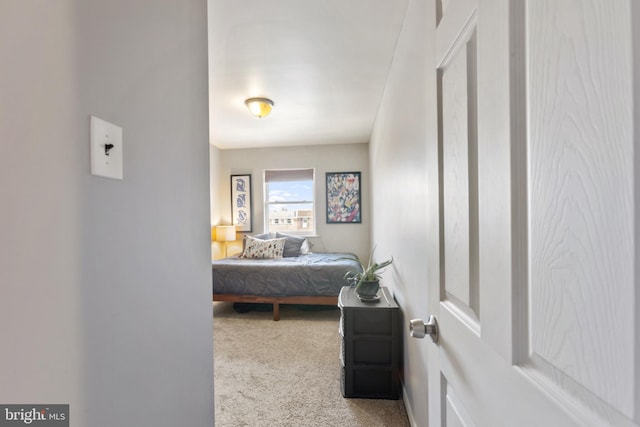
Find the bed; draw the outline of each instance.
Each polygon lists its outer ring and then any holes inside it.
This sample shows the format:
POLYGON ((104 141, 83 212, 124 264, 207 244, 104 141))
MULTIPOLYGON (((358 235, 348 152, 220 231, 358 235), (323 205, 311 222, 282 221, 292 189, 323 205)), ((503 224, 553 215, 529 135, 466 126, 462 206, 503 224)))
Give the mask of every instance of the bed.
MULTIPOLYGON (((360 264, 356 255, 349 253, 322 253, 300 252, 299 241, 290 236, 276 235, 275 239, 259 239, 265 242, 281 239, 279 243, 292 243, 279 254, 276 248, 276 256, 258 257, 247 257, 246 247, 241 255, 237 255, 212 262, 213 301, 218 301, 273 304, 273 320, 280 320, 279 304, 330 305, 336 305, 338 295, 342 287, 350 285, 344 277, 347 271, 360 270, 360 264), (297 247, 297 251, 291 247, 297 247)), ((254 236, 250 236, 249 245, 253 244, 254 236)), ((270 244, 260 242, 262 246, 270 244)))

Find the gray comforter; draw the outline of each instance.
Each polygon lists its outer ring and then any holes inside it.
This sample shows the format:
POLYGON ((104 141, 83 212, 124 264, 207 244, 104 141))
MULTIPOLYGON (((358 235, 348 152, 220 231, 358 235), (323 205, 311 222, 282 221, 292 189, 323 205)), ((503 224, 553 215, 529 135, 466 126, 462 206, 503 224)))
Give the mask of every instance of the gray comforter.
POLYGON ((350 285, 343 277, 347 271, 361 269, 356 256, 349 253, 311 253, 295 257, 287 257, 279 259, 246 259, 236 256, 219 260, 212 261, 213 279, 213 294, 253 295, 277 297, 288 296, 337 296, 343 286, 350 285))

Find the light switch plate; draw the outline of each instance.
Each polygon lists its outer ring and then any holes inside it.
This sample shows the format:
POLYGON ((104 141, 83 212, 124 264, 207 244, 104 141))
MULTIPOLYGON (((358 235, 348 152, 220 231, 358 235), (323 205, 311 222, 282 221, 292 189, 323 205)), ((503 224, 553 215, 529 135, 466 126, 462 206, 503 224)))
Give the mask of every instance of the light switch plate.
POLYGON ((94 116, 91 116, 90 128, 91 156, 91 172, 93 175, 122 180, 123 178, 123 147, 122 128, 112 124, 94 116))

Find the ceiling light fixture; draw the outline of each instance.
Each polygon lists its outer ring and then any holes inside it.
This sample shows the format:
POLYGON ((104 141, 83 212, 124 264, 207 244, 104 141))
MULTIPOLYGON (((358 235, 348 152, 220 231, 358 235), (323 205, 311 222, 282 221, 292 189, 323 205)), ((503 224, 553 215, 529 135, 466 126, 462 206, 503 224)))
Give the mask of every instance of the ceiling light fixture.
POLYGON ((267 98, 250 98, 245 100, 245 104, 252 114, 259 118, 265 117, 271 112, 274 102, 267 98))

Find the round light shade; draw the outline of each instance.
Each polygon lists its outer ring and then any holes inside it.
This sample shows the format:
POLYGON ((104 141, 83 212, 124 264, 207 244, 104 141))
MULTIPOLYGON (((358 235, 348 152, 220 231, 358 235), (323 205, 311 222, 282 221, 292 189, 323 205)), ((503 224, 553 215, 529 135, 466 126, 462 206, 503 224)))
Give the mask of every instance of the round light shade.
POLYGON ((274 104, 273 101, 267 98, 250 98, 245 101, 245 104, 254 116, 260 118, 267 116, 271 111, 274 104))

